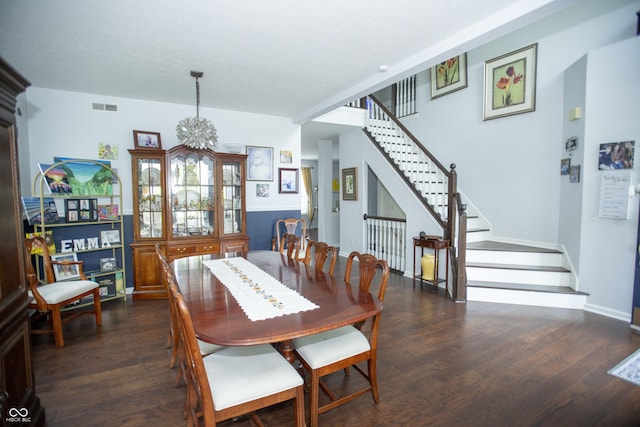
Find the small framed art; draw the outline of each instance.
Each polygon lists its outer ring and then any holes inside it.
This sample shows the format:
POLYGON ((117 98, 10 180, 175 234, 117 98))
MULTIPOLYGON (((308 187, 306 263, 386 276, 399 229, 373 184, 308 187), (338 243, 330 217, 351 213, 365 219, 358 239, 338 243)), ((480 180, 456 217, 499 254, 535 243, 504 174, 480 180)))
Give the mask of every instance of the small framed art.
POLYGON ((484 113, 483 120, 491 119, 528 112, 535 111, 536 73, 537 47, 536 43, 485 62, 484 113))
POLYGON ((143 131, 137 130, 133 130, 134 144, 135 148, 150 149, 161 149, 161 138, 160 133, 156 132, 143 131))
POLYGON ((430 68, 431 88, 431 100, 444 95, 467 87, 467 72, 466 53, 453 57, 430 68))
POLYGON ((100 270, 101 272, 105 272, 117 270, 117 262, 115 257, 109 257, 107 258, 101 258, 100 261, 100 270))
POLYGON ((90 222, 98 220, 97 199, 65 199, 65 219, 67 223, 80 222, 90 222))
POLYGON ((298 193, 299 178, 298 175, 298 169, 284 168, 279 168, 279 193, 298 193))
POLYGON ((119 230, 101 230, 100 235, 101 247, 108 247, 114 245, 118 245, 121 243, 120 238, 120 234, 119 230))
MULTIPOLYGON (((60 281, 67 280, 76 279, 80 278, 80 272, 78 264, 61 264, 53 263, 53 268, 56 281, 60 281)), ((77 254, 75 252, 73 253, 51 254, 50 257, 52 261, 61 262, 78 262, 77 254)))
POLYGON ((342 169, 342 200, 357 200, 357 167, 349 168, 342 169))

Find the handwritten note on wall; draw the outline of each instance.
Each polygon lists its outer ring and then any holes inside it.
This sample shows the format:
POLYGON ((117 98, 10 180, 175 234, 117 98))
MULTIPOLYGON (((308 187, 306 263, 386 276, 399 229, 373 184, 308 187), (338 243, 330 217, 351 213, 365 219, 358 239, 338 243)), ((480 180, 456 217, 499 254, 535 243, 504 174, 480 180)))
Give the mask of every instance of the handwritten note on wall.
POLYGON ((628 190, 631 183, 631 173, 603 173, 601 181, 599 211, 599 218, 624 219, 628 219, 628 207, 629 195, 628 190))

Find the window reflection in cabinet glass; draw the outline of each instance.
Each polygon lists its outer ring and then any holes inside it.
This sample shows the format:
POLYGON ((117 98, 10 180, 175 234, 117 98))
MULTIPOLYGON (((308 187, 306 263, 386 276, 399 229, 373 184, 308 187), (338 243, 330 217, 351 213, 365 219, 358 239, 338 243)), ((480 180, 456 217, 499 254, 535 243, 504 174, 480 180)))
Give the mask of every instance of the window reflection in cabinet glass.
POLYGON ((181 237, 207 235, 214 234, 214 165, 213 159, 206 157, 201 157, 196 153, 189 153, 185 155, 178 155, 170 160, 171 181, 172 185, 170 190, 172 217, 172 231, 173 237, 181 237))
POLYGON ((162 178, 160 161, 156 159, 138 159, 138 192, 140 231, 140 237, 145 238, 162 238, 163 203, 162 188, 162 178))
POLYGON ((223 167, 223 184, 222 188, 223 206, 223 213, 224 221, 223 232, 226 234, 243 232, 242 227, 242 189, 240 173, 240 164, 237 162, 224 162, 223 167))

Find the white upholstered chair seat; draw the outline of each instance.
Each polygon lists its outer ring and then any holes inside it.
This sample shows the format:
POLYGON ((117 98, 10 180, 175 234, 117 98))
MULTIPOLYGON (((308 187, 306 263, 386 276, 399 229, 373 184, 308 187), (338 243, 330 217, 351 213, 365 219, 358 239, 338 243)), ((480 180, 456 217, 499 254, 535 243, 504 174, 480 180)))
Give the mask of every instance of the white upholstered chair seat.
POLYGON ((270 345, 264 345, 233 347, 226 347, 202 359, 207 373, 216 411, 278 393, 302 385, 303 379, 291 364, 270 345))
MULTIPOLYGON (((75 296, 94 289, 98 287, 98 283, 88 280, 76 280, 78 281, 56 282, 48 284, 43 284, 38 286, 37 290, 46 302, 48 304, 56 304, 69 299, 75 296)), ((33 294, 29 290, 29 297, 33 299, 33 294)))
POLYGON ((206 342, 199 339, 197 341, 200 351, 201 355, 205 356, 216 352, 227 347, 223 346, 222 346, 206 342))
POLYGON ((340 328, 312 335, 299 338, 293 340, 293 345, 298 355, 303 358, 313 370, 370 350, 370 344, 366 336, 353 326, 346 326, 340 328))

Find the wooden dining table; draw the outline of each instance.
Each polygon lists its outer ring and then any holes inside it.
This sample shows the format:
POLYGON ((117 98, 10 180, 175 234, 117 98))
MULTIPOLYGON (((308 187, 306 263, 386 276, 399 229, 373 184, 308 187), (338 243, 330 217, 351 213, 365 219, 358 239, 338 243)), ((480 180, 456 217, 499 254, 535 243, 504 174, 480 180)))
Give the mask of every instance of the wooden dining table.
POLYGON ((370 292, 360 291, 357 284, 351 285, 345 282, 343 278, 332 277, 298 261, 292 260, 276 251, 248 251, 246 259, 319 307, 314 309, 256 321, 251 321, 229 291, 203 262, 220 258, 216 255, 201 255, 174 259, 172 265, 178 286, 191 316, 198 339, 215 344, 229 346, 240 346, 270 343, 279 343, 279 349, 288 360, 293 361, 292 339, 333 329, 363 321, 378 314, 383 308, 382 302, 370 292))

